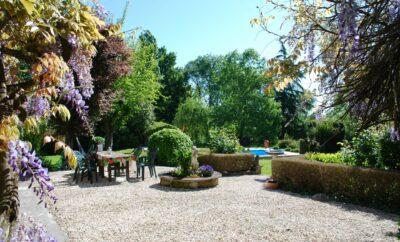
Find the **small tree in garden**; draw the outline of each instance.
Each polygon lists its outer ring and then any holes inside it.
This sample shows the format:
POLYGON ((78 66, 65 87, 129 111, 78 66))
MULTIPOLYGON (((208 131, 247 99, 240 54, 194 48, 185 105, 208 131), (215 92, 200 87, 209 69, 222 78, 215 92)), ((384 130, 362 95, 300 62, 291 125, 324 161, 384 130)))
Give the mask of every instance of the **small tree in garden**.
MULTIPOLYGON (((49 202, 55 202, 56 198, 51 193, 53 187, 50 183, 49 178, 42 168, 40 159, 36 157, 35 151, 31 150, 30 144, 20 140, 19 130, 27 131, 34 129, 39 119, 48 119, 53 115, 67 121, 71 116, 67 106, 78 114, 82 122, 86 122, 87 107, 86 102, 93 93, 93 83, 90 75, 91 59, 95 53, 94 41, 104 39, 98 30, 104 23, 96 16, 90 8, 75 0, 67 1, 41 0, 27 1, 0 1, 0 140, 0 226, 6 239, 10 234, 11 229, 17 218, 19 205, 18 194, 18 177, 31 177, 31 183, 35 183, 32 188, 46 207, 49 202)), ((71 166, 75 166, 76 160, 71 149, 66 146, 59 140, 56 144, 56 149, 64 148, 64 153, 71 166)), ((54 141, 52 137, 45 137, 45 142, 54 141)))
POLYGON ((189 135, 195 143, 197 145, 201 144, 205 144, 206 140, 207 140, 210 115, 209 109, 205 106, 201 100, 197 99, 188 99, 180 105, 177 112, 174 120, 174 124, 180 128, 181 130, 189 135))
POLYGON ((282 82, 274 84, 284 86, 295 78, 292 74, 294 69, 315 74, 320 82, 322 90, 333 98, 328 100, 328 105, 348 104, 347 112, 360 118, 364 127, 392 120, 394 127, 394 132, 399 133, 400 127, 400 79, 399 70, 400 64, 398 56, 400 51, 399 33, 398 29, 400 25, 400 2, 395 0, 367 1, 346 0, 342 1, 291 1, 283 3, 281 1, 267 0, 267 9, 263 9, 259 18, 252 21, 253 24, 260 24, 268 33, 278 37, 285 43, 289 44, 292 49, 287 60, 270 59, 270 69, 268 74, 279 77, 282 82), (271 7, 287 14, 277 20, 290 25, 287 33, 279 33, 273 30, 271 22, 274 17, 266 15, 262 12, 268 12, 271 7), (308 59, 301 58, 305 53, 308 59))

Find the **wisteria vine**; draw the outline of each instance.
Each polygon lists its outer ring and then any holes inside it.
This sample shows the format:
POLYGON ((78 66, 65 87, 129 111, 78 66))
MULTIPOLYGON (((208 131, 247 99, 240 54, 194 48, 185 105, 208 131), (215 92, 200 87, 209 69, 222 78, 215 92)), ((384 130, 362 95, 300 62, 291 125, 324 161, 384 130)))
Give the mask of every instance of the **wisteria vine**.
POLYGON ((35 151, 31 151, 27 143, 20 140, 15 141, 10 141, 8 144, 8 148, 7 157, 8 163, 14 172, 16 172, 22 180, 30 179, 30 183, 29 187, 32 187, 34 182, 36 181, 38 185, 33 187, 33 190, 39 198, 40 202, 44 202, 46 208, 47 206, 47 202, 46 198, 49 198, 54 204, 58 199, 50 193, 54 190, 54 186, 50 182, 50 178, 47 173, 42 166, 42 161, 36 156, 35 151))

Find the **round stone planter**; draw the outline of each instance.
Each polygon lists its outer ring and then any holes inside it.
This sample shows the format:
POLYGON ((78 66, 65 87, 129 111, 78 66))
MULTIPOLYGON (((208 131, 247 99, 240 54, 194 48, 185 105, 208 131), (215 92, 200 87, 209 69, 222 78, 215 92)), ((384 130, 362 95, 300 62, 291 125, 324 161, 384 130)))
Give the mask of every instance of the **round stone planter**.
POLYGON ((160 181, 160 185, 163 186, 178 188, 185 188, 189 189, 206 188, 214 187, 219 184, 218 183, 218 179, 222 176, 221 173, 214 171, 212 176, 210 177, 189 178, 185 178, 181 179, 172 176, 167 173, 159 175, 160 181))

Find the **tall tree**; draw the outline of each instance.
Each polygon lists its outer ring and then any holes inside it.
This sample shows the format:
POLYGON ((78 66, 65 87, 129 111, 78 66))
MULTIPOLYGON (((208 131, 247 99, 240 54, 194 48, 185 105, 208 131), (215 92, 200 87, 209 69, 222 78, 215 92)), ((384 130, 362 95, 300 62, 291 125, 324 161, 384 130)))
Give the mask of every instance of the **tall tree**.
POLYGON ((205 55, 207 56, 200 56, 195 60, 188 63, 185 67, 185 71, 189 80, 194 86, 194 95, 203 99, 207 101, 209 107, 219 104, 219 91, 218 78, 221 73, 221 64, 223 57, 219 56, 205 55))
POLYGON ((235 125, 237 133, 242 145, 261 144, 263 139, 276 140, 279 133, 281 118, 279 106, 272 96, 266 94, 261 90, 272 81, 270 78, 265 77, 264 73, 265 69, 265 60, 259 56, 257 52, 250 48, 242 53, 234 52, 230 53, 223 58, 220 76, 217 83, 219 92, 219 103, 213 107, 213 112, 214 122, 218 125, 235 125))
POLYGON ((161 77, 160 82, 162 86, 159 98, 157 99, 155 112, 157 119, 170 123, 172 122, 177 110, 180 103, 184 102, 190 93, 190 88, 187 77, 182 69, 176 67, 176 54, 172 52, 167 52, 166 47, 162 47, 158 49, 158 63, 160 71, 161 77))
MULTIPOLYGON (((313 106, 313 101, 312 94, 309 92, 304 90, 303 86, 301 85, 301 81, 304 75, 296 69, 294 69, 297 73, 297 78, 295 73, 293 73, 293 81, 288 84, 284 89, 275 89, 275 100, 281 104, 281 110, 282 118, 281 129, 279 137, 280 139, 284 139, 286 133, 295 138, 304 138, 306 134, 304 133, 306 119, 309 112, 313 106)), ((285 60, 287 57, 287 52, 285 46, 281 41, 281 47, 279 55, 275 58, 285 60)))
POLYGON ((159 80, 160 78, 157 56, 157 48, 155 39, 150 32, 146 31, 141 35, 140 35, 137 41, 133 43, 133 49, 131 65, 132 70, 130 75, 119 79, 114 86, 119 96, 114 103, 113 109, 103 120, 106 142, 105 147, 107 148, 113 144, 113 136, 116 129, 121 128, 125 125, 132 116, 145 106, 154 104, 159 94, 160 86, 159 80))

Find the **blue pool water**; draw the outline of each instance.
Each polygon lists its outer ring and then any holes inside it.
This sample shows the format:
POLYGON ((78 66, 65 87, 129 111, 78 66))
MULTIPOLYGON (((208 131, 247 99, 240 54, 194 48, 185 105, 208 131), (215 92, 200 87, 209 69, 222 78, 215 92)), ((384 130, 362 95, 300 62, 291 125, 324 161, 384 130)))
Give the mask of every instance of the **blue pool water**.
POLYGON ((250 151, 251 155, 252 154, 261 156, 269 154, 263 149, 253 149, 251 150, 250 151))

